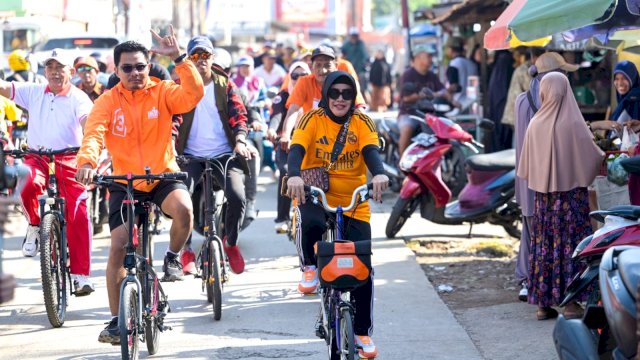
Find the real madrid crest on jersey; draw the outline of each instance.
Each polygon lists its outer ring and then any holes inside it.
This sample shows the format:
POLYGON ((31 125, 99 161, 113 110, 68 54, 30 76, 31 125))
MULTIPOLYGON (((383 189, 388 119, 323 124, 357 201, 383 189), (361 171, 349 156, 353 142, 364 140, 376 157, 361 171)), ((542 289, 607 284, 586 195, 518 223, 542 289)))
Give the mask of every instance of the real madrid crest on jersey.
POLYGON ((282 97, 279 95, 275 97, 274 97, 272 101, 273 104, 278 104, 282 101, 282 97))

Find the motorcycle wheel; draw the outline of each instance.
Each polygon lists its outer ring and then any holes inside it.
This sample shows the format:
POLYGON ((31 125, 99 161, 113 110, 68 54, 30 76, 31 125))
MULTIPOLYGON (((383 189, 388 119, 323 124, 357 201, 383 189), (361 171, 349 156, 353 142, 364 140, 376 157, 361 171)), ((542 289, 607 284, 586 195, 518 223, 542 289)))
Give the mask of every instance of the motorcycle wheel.
POLYGON ((420 201, 420 197, 416 197, 408 199, 403 199, 400 196, 394 205, 388 221, 386 227, 385 233, 388 238, 394 238, 396 234, 400 231, 406 221, 416 209, 420 201))
POLYGON ((453 196, 457 197, 467 183, 465 167, 465 156, 459 145, 453 145, 450 150, 445 153, 441 167, 442 171, 442 179, 451 191, 453 196))
POLYGON ((503 227, 509 236, 519 239, 521 238, 521 231, 518 227, 518 222, 514 222, 513 224, 505 225, 503 225, 503 227))
POLYGON ((391 179, 391 181, 390 190, 394 192, 394 193, 398 193, 401 190, 402 186, 402 181, 399 179, 391 179))

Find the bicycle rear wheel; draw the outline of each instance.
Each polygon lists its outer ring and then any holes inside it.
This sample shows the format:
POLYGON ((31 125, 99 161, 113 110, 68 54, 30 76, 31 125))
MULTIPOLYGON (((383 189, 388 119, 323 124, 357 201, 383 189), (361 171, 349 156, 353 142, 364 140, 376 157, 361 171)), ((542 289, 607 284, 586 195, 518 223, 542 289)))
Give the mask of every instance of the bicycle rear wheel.
POLYGON ((67 301, 67 281, 66 264, 62 263, 62 255, 60 247, 61 233, 59 221, 56 215, 51 213, 45 215, 41 223, 40 235, 41 253, 40 251, 41 272, 43 287, 44 301, 48 319, 53 327, 61 327, 65 320, 67 301))
POLYGON ((128 359, 133 360, 138 358, 138 345, 139 335, 137 323, 138 305, 138 295, 137 290, 134 284, 130 283, 125 286, 121 294, 118 321, 120 336, 121 351, 122 359, 128 359))
POLYGON ((220 242, 216 239, 211 239, 209 247, 209 252, 208 256, 209 260, 209 276, 207 279, 207 288, 209 293, 209 287, 211 287, 212 300, 214 319, 219 320, 221 319, 222 311, 222 281, 220 261, 220 242))

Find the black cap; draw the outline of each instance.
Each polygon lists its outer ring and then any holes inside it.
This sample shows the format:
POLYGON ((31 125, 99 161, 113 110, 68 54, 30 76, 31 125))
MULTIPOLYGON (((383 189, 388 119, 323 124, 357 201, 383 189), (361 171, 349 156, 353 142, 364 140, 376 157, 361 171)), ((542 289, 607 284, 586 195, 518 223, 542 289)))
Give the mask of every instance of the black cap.
POLYGON ((324 55, 330 57, 330 58, 335 60, 336 56, 335 57, 335 52, 330 47, 322 45, 321 45, 316 48, 313 51, 311 55, 312 62, 314 58, 320 55, 324 55))

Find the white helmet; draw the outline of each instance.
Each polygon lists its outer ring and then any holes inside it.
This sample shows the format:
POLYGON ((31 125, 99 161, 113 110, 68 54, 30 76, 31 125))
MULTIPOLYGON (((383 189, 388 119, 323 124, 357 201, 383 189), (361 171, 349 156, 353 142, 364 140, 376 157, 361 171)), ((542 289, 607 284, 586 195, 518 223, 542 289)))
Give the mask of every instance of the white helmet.
POLYGON ((214 49, 214 55, 213 63, 219 66, 223 69, 226 69, 231 67, 232 62, 232 58, 230 53, 226 50, 222 48, 217 47, 215 48, 214 49))

